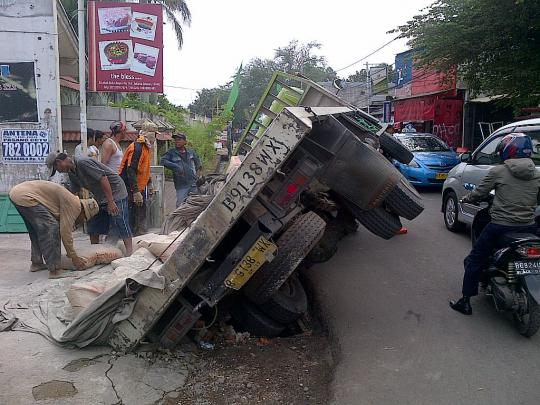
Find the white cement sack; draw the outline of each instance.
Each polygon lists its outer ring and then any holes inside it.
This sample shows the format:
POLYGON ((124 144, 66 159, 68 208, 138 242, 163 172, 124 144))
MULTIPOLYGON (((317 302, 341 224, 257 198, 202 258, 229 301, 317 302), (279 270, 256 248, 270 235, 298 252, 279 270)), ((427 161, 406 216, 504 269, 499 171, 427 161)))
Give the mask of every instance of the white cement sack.
MULTIPOLYGON (((83 269, 87 269, 96 265, 104 264, 108 264, 117 259, 123 257, 122 251, 114 246, 97 244, 83 247, 78 247, 76 251, 79 257, 80 256, 85 264, 83 269)), ((65 256, 62 256, 61 261, 61 268, 68 270, 76 270, 76 268, 73 264, 71 259, 65 256)))

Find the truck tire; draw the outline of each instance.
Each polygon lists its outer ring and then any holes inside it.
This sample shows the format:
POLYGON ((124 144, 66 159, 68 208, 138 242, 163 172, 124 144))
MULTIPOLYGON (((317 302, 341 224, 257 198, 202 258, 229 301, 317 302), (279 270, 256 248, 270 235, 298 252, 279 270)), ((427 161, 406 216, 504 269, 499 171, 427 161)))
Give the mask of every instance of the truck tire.
POLYGON ((402 217, 407 219, 412 220, 422 213, 424 209, 422 198, 417 191, 406 179, 402 178, 386 198, 385 201, 388 209, 402 217))
POLYGON ((258 306, 264 313, 277 322, 287 325, 295 321, 303 315, 307 311, 308 305, 307 296, 303 287, 298 277, 294 274, 286 280, 278 291, 266 302, 258 306))
POLYGON ((253 336, 262 337, 276 337, 281 335, 286 326, 272 319, 266 315, 258 308, 253 304, 241 296, 240 296, 234 305, 230 308, 230 314, 233 320, 242 328, 243 328, 253 336))
POLYGON ((319 216, 313 212, 308 212, 297 217, 289 228, 285 230, 277 241, 278 249, 277 255, 272 262, 264 264, 251 278, 243 288, 243 292, 250 300, 256 304, 260 304, 266 302, 274 295, 316 244, 322 238, 325 228, 325 221, 319 216))
POLYGON ((404 164, 407 164, 411 162, 414 156, 402 143, 391 135, 387 133, 382 133, 379 137, 379 143, 381 148, 387 155, 400 162, 404 164))
POLYGON ((389 239, 396 235, 399 230, 401 229, 402 225, 398 216, 397 215, 387 211, 382 207, 378 207, 367 211, 359 211, 355 214, 359 222, 367 229, 374 234, 384 239, 389 239))
POLYGON ((306 257, 306 259, 313 263, 322 263, 330 260, 337 251, 338 242, 344 235, 345 232, 337 221, 333 219, 326 224, 325 230, 323 236, 311 250, 306 257))

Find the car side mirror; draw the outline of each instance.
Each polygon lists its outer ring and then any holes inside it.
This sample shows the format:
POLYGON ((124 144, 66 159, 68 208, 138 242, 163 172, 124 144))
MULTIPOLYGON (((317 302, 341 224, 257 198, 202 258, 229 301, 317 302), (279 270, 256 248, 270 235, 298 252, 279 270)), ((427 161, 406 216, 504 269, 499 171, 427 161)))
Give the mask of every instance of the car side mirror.
POLYGON ((469 153, 462 153, 459 158, 460 158, 460 161, 466 163, 470 163, 472 159, 472 155, 469 153))

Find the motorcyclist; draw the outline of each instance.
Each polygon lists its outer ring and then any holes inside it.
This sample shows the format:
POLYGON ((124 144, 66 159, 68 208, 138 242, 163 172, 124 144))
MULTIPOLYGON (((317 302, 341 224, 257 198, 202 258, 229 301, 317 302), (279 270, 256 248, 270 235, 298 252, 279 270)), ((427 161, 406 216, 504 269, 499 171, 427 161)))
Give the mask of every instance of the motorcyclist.
POLYGON ((539 202, 540 174, 531 158, 533 145, 530 137, 522 133, 512 133, 503 137, 496 149, 502 163, 491 168, 486 176, 478 187, 462 199, 463 203, 477 202, 487 198, 491 190, 495 190, 495 196, 490 211, 491 221, 482 231, 475 243, 470 253, 464 260, 463 297, 456 301, 450 301, 450 307, 454 310, 466 315, 472 315, 470 297, 478 295, 478 286, 481 274, 486 265, 487 260, 497 246, 501 236, 511 232, 536 233, 537 229, 535 222, 535 210, 539 202))

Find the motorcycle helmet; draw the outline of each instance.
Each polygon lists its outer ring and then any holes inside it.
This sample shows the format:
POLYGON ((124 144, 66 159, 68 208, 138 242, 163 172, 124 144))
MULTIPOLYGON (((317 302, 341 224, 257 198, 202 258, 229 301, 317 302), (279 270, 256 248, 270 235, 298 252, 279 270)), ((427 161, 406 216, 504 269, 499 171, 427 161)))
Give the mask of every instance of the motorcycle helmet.
POLYGON ((530 158, 532 154, 532 149, 533 147, 531 138, 523 133, 512 133, 503 137, 497 147, 497 151, 499 155, 502 163, 503 162, 508 159, 523 158, 530 158))

